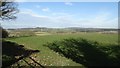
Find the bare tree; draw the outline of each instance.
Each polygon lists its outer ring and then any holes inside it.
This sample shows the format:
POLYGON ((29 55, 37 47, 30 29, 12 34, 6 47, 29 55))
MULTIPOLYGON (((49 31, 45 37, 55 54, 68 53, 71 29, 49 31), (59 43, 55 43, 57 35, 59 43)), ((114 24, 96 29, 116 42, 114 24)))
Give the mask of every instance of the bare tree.
POLYGON ((18 5, 17 2, 13 2, 13 0, 12 1, 8 0, 0 0, 0 19, 3 20, 11 20, 16 19, 16 18, 15 14, 19 12, 19 10, 17 8, 18 5))

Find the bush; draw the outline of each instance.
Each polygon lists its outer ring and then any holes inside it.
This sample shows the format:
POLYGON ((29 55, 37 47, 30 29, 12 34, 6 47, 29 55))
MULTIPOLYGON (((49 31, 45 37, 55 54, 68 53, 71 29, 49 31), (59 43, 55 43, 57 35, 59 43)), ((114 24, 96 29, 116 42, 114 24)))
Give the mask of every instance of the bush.
POLYGON ((8 33, 6 30, 1 27, 0 28, 0 33, 2 33, 2 38, 7 38, 9 34, 8 33))
POLYGON ((100 46, 100 44, 98 42, 90 41, 84 39, 78 38, 79 39, 75 39, 69 38, 71 39, 65 39, 61 41, 56 41, 52 43, 49 43, 44 46, 46 46, 58 53, 65 56, 66 57, 71 59, 76 62, 84 65, 89 67, 90 66, 115 66, 119 65, 120 61, 118 61, 120 56, 119 54, 118 56, 118 52, 120 52, 119 47, 120 49, 120 46, 116 46, 116 47, 113 45, 108 46, 110 47, 106 46, 100 46), (117 49, 114 48, 118 47, 117 48, 117 49))

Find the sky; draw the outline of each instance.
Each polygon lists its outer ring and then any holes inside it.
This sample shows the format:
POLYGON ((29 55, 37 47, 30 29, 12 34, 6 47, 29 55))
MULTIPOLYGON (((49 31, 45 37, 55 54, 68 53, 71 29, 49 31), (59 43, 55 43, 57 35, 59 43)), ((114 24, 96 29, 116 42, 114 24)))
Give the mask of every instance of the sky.
POLYGON ((17 19, 13 21, 5 21, 0 24, 5 28, 29 28, 40 27, 57 28, 75 27, 93 28, 118 28, 118 3, 116 2, 18 2, 18 9, 21 11, 16 15, 17 17, 17 19))

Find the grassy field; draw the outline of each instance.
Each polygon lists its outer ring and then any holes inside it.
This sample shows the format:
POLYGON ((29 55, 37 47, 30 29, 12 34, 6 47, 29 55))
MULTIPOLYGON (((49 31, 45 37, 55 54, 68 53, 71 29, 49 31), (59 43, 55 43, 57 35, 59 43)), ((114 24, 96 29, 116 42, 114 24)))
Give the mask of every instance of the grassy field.
MULTIPOLYGON (((40 52, 34 55, 33 56, 37 55, 36 56, 38 57, 34 58, 42 65, 47 66, 82 66, 82 65, 72 61, 71 59, 68 59, 62 56, 55 52, 44 46, 43 45, 49 42, 57 41, 68 38, 79 38, 77 37, 83 38, 89 40, 97 41, 98 42, 102 45, 104 45, 102 46, 109 44, 107 45, 112 44, 118 44, 118 35, 116 34, 107 34, 91 33, 80 33, 76 34, 60 34, 50 35, 34 36, 27 37, 11 38, 7 38, 7 40, 18 43, 19 44, 21 44, 25 46, 26 48, 31 49, 35 49, 40 50, 40 52)), ((21 61, 20 60, 21 65, 26 65, 25 62, 21 61)), ((30 60, 26 58, 28 61, 30 60)))

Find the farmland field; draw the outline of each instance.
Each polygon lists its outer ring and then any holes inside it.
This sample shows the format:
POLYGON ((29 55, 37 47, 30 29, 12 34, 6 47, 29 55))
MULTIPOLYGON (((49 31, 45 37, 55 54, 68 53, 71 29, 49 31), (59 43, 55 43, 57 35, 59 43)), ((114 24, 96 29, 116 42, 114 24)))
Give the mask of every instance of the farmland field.
POLYGON ((90 40, 97 41, 101 43, 108 44, 117 44, 118 42, 118 34, 106 34, 92 33, 79 33, 77 34, 53 34, 49 35, 35 36, 26 37, 12 38, 8 38, 8 40, 14 41, 19 43, 23 43, 27 42, 25 43, 29 42, 27 43, 32 42, 30 43, 35 42, 36 42, 41 45, 47 42, 50 42, 59 40, 69 38, 80 38, 78 37, 90 40))
MULTIPOLYGON (((62 56, 57 53, 56 53, 48 48, 44 46, 43 45, 49 42, 57 41, 60 40, 68 38, 80 38, 78 37, 90 40, 96 41, 100 43, 101 43, 101 45, 113 44, 117 44, 118 42, 118 35, 116 34, 106 34, 90 33, 81 33, 77 34, 65 34, 59 35, 61 34, 57 35, 58 34, 54 35, 51 35, 37 36, 24 37, 14 38, 8 38, 7 40, 21 44, 23 44, 26 48, 31 49, 35 49, 40 50, 40 53, 35 54, 37 55, 36 61, 37 59, 39 63, 40 61, 40 64, 47 66, 80 66, 80 64, 73 62, 73 61, 62 56)), ((22 64, 25 62, 19 62, 22 64)))
MULTIPOLYGON (((9 38, 5 39, 13 42, 17 42, 16 43, 24 45, 25 48, 32 49, 36 49, 40 51, 39 53, 35 54, 37 56, 36 59, 41 65, 46 66, 83 66, 80 64, 75 62, 70 59, 63 57, 65 56, 60 55, 52 50, 51 50, 48 48, 44 46, 43 45, 47 43, 50 43, 55 41, 59 41, 63 39, 72 38, 79 38, 79 37, 84 39, 96 41, 100 43, 102 47, 103 46, 113 44, 118 44, 118 35, 116 34, 107 34, 91 33, 80 33, 76 34, 61 34, 63 35, 59 34, 52 35, 36 36, 25 37, 13 38, 9 38)), ((24 64, 26 63, 22 61, 18 62, 22 65, 26 65, 28 64, 24 64)), ((26 60, 30 61, 29 60, 29 59, 26 58, 26 60)))

